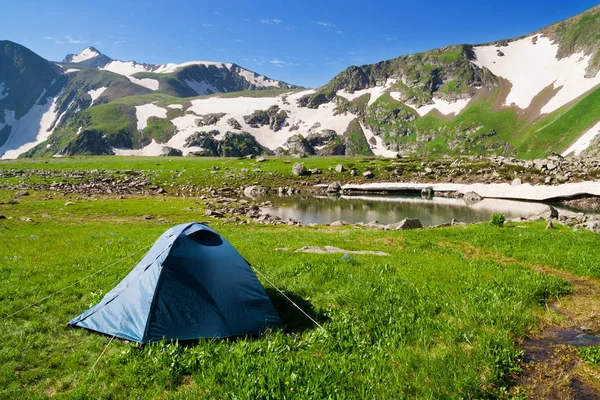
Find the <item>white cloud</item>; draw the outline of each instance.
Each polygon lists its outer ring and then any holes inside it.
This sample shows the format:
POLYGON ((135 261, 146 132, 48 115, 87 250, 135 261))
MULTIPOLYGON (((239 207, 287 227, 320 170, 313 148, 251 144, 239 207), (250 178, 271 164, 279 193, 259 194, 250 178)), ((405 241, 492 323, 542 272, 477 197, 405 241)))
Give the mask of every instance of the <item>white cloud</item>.
POLYGON ((225 15, 221 12, 216 11, 215 10, 214 15, 220 16, 222 16, 225 15))
POLYGON ((278 19, 260 19, 259 23, 270 25, 274 24, 277 25, 283 22, 282 20, 278 19))
POLYGON ((340 35, 344 33, 344 31, 340 30, 338 30, 334 33, 339 34, 340 34, 340 35))
POLYGON ((324 27, 334 27, 335 25, 328 22, 320 21, 315 21, 316 24, 324 27))
POLYGON ((86 40, 80 39, 75 39, 70 36, 66 36, 66 38, 69 44, 83 44, 87 42, 86 40))
POLYGON ((212 26, 214 25, 210 24, 203 23, 202 26, 205 27, 214 27, 212 26))
POLYGON ((282 66, 286 65, 286 62, 278 59, 269 60, 271 61, 269 62, 278 67, 282 67, 282 66))
POLYGON ((54 43, 59 44, 63 44, 66 42, 59 40, 55 40, 54 43))

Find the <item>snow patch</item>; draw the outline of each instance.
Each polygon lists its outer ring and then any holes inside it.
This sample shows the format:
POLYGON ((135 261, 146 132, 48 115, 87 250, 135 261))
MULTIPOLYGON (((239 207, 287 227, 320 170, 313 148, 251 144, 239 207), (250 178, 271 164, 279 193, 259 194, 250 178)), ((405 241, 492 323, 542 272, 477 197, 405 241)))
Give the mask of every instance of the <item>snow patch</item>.
POLYGON ((113 148, 114 153, 119 156, 162 156, 163 152, 164 145, 158 143, 152 138, 152 142, 148 145, 141 149, 134 150, 130 149, 125 149, 113 148))
POLYGON ((376 191, 380 192, 387 191, 393 192, 410 191, 419 191, 425 188, 430 188, 435 191, 448 192, 456 192, 463 193, 474 192, 485 198, 508 199, 536 201, 544 201, 562 197, 566 198, 586 194, 600 196, 600 181, 593 182, 589 182, 569 183, 555 186, 547 185, 538 185, 524 184, 513 187, 510 183, 494 184, 484 184, 480 183, 472 184, 434 183, 398 183, 394 182, 386 183, 354 184, 347 184, 342 186, 342 190, 376 191))
POLYGON ((177 132, 166 145, 182 150, 186 154, 194 149, 184 147, 186 139, 195 132, 202 131, 218 130, 220 134, 217 139, 222 138, 227 131, 238 132, 226 123, 229 118, 235 118, 242 127, 242 130, 253 135, 262 146, 273 149, 284 145, 288 138, 299 133, 305 136, 312 132, 311 128, 319 122, 320 126, 313 131, 321 131, 325 129, 330 129, 342 136, 349 124, 356 116, 350 113, 343 115, 334 115, 336 105, 332 103, 323 104, 317 109, 309 109, 305 107, 298 107, 297 102, 299 98, 305 95, 314 93, 314 90, 308 90, 303 92, 287 94, 287 103, 283 102, 283 94, 275 97, 253 98, 244 97, 230 98, 212 97, 192 100, 187 114, 171 121, 177 128, 177 132), (286 121, 289 125, 276 132, 272 131, 268 126, 254 128, 245 123, 243 116, 251 114, 256 110, 265 110, 276 104, 290 115, 286 121), (199 115, 204 115, 211 113, 227 113, 216 124, 199 128, 196 124, 199 115), (293 126, 298 126, 299 130, 290 130, 293 126))
POLYGON ((212 85, 207 83, 208 82, 202 81, 200 82, 192 80, 187 80, 186 78, 185 83, 198 94, 201 95, 205 95, 219 92, 219 89, 212 85))
POLYGON ((371 149, 375 155, 390 158, 394 158, 397 156, 397 152, 386 149, 386 148, 381 137, 374 135, 372 131, 369 129, 361 122, 360 125, 364 133, 366 139, 371 149), (371 144, 373 137, 376 142, 376 145, 371 144))
POLYGON ((168 108, 177 109, 183 109, 183 105, 179 104, 172 104, 167 106, 168 108))
POLYGON ((279 87, 279 82, 271 79, 266 78, 265 76, 259 75, 251 71, 241 68, 240 68, 238 72, 242 77, 250 83, 258 87, 279 87))
POLYGON ((80 71, 80 69, 68 69, 63 72, 66 74, 72 73, 80 71))
POLYGON ((93 90, 88 91, 87 93, 91 96, 92 100, 92 103, 90 104, 90 108, 99 97, 107 88, 108 87, 100 87, 100 88, 93 90))
POLYGON ((166 118, 167 114, 167 110, 163 108, 157 106, 153 104, 147 104, 140 106, 136 106, 137 130, 144 130, 147 126, 147 122, 150 117, 166 118))
POLYGON ((86 60, 99 56, 100 54, 97 52, 88 47, 84 49, 81 53, 73 57, 71 61, 73 63, 79 63, 86 60))
POLYGON ((576 156, 580 155, 581 153, 589 147, 592 142, 600 132, 600 122, 599 122, 581 136, 566 150, 562 154, 563 157, 568 155, 572 153, 576 156))
POLYGON ((523 110, 529 107, 534 97, 547 87, 552 86, 561 90, 542 108, 541 113, 549 113, 554 111, 580 96, 600 83, 600 73, 594 78, 585 78, 585 71, 592 58, 581 53, 574 54, 569 57, 558 60, 557 53, 560 45, 539 34, 512 42, 508 46, 498 47, 494 45, 474 47, 476 58, 474 63, 480 67, 486 67, 494 74, 508 80, 513 85, 506 99, 506 105, 514 104, 523 110), (498 56, 498 49, 505 55, 498 56), (536 45, 532 42, 537 39, 536 45))
POLYGON ((24 116, 17 120, 15 117, 15 112, 11 110, 4 110, 5 125, 9 125, 12 128, 8 139, 4 145, 0 147, 1 159, 14 159, 23 153, 33 148, 47 139, 53 132, 52 126, 57 119, 58 113, 57 103, 59 94, 50 101, 49 97, 45 105, 39 105, 37 100, 35 104, 24 116))
POLYGON ((152 79, 148 78, 138 79, 131 76, 127 76, 128 79, 133 83, 147 88, 151 90, 155 91, 159 89, 159 81, 152 79))
MULTIPOLYGON (((430 104, 419 107, 415 107, 414 105, 407 104, 415 109, 420 116, 425 116, 434 109, 445 115, 450 115, 452 114, 457 115, 467 106, 471 99, 463 99, 450 102, 442 99, 432 98, 433 104, 430 104)), ((392 97, 398 100, 400 93, 391 93, 392 97)))
POLYGON ((6 85, 5 82, 0 82, 0 100, 4 99, 5 98, 9 95, 9 91, 7 87, 4 85, 6 85))
POLYGON ((339 90, 336 94, 350 101, 360 97, 366 94, 371 94, 368 102, 368 106, 372 105, 378 98, 391 88, 392 85, 398 81, 395 79, 388 79, 384 85, 356 91, 353 93, 349 93, 344 90, 339 90))

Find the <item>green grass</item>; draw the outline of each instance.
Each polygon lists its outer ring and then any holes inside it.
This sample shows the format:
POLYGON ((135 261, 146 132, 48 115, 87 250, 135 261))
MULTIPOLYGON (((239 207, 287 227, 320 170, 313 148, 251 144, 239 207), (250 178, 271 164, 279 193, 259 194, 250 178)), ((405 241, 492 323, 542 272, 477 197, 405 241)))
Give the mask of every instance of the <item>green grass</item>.
MULTIPOLYGON (((292 332, 290 336, 278 331, 256 338, 231 341, 203 340, 188 347, 160 344, 143 348, 113 340, 92 374, 90 369, 110 339, 65 325, 68 320, 99 300, 135 263, 133 259, 118 264, 13 317, 0 320, 4 343, 0 348, 0 384, 3 398, 43 397, 51 395, 74 398, 110 398, 114 397, 171 398, 472 398, 493 397, 503 392, 511 374, 518 372, 521 354, 514 342, 535 325, 544 300, 569 292, 565 282, 533 271, 526 264, 539 263, 598 276, 599 236, 563 228, 545 232, 543 224, 529 224, 520 229, 511 224, 502 229, 486 225, 406 232, 324 227, 289 227, 221 225, 211 219, 212 226, 229 239, 242 255, 303 304, 325 327, 327 334, 312 326, 263 281, 292 332), (391 257, 304 254, 274 250, 278 248, 296 249, 305 245, 330 245, 352 250, 385 250, 391 257), (517 258, 515 263, 500 262, 497 253, 517 258)), ((75 200, 75 206, 65 206, 63 196, 34 193, 2 211, 12 219, 0 221, 0 313, 8 315, 152 243, 166 228, 183 221, 203 220, 204 202, 194 198, 148 198, 75 200), (30 216, 35 223, 21 222, 20 216, 30 216), (152 214, 158 219, 144 220, 144 214, 152 214)), ((0 191, 0 201, 9 198, 13 192, 0 191)))
POLYGON ((559 153, 567 149, 570 144, 575 141, 577 137, 597 123, 600 112, 600 88, 593 91, 572 107, 566 106, 531 126, 527 131, 515 138, 516 146, 520 154, 526 155, 530 158, 542 157, 554 151, 559 153))

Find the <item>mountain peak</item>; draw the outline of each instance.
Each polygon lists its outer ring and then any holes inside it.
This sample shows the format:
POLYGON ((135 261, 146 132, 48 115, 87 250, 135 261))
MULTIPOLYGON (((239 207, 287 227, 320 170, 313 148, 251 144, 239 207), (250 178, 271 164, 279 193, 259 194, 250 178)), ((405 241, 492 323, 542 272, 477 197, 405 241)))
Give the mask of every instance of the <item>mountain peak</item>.
POLYGON ((112 60, 108 57, 92 46, 89 46, 84 49, 78 54, 68 54, 63 61, 65 63, 72 63, 79 64, 83 66, 94 67, 101 67, 107 64, 112 60))

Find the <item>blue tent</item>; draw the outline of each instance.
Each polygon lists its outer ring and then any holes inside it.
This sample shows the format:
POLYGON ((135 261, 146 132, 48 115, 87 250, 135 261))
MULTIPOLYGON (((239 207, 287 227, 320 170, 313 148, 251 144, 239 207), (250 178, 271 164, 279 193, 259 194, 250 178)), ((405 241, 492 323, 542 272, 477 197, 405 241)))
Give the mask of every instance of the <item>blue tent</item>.
POLYGON ((188 223, 175 226, 161 236, 141 261, 115 288, 105 295, 101 302, 70 321, 69 325, 80 327, 144 344, 164 340, 189 340, 201 338, 217 338, 261 334, 266 328, 280 326, 281 322, 268 296, 247 262, 225 239, 209 227, 199 223, 188 223))

